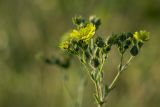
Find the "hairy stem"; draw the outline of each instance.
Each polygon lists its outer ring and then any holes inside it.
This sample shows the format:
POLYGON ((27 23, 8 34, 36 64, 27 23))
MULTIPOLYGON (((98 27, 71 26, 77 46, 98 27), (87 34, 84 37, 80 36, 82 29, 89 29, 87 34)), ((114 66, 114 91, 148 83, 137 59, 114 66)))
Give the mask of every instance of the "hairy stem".
POLYGON ((113 88, 114 88, 116 83, 120 76, 120 72, 119 71, 113 80, 109 87, 109 91, 113 90, 113 88))
POLYGON ((127 67, 133 58, 133 56, 130 57, 126 64, 123 65, 123 53, 121 57, 120 67, 119 67, 117 75, 115 77, 111 83, 109 87, 110 92, 112 89, 113 91, 114 86, 115 88, 116 83, 118 80, 122 71, 126 70, 127 67))

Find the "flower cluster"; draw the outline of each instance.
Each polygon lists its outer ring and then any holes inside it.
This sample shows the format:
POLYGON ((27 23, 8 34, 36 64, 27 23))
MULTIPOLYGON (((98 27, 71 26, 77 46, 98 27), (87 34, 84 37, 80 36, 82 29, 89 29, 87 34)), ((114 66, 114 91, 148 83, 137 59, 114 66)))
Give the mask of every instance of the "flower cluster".
POLYGON ((123 54, 127 51, 126 50, 130 49, 130 53, 133 57, 134 56, 138 55, 138 53, 140 49, 146 40, 147 41, 149 38, 149 33, 145 31, 141 31, 139 32, 135 32, 134 34, 130 32, 126 33, 114 34, 111 35, 113 36, 110 36, 107 42, 110 46, 115 45, 117 46, 120 53, 123 54))
POLYGON ((60 44, 60 48, 69 53, 78 57, 83 65, 85 66, 87 72, 88 72, 91 79, 95 85, 96 92, 95 97, 97 104, 101 107, 105 101, 105 99, 108 95, 109 92, 113 89, 115 82, 119 76, 122 71, 125 71, 128 65, 132 58, 139 54, 139 52, 145 41, 149 40, 149 32, 142 30, 138 32, 138 31, 134 33, 129 32, 125 32, 116 34, 114 33, 106 39, 102 38, 103 37, 95 36, 96 32, 101 24, 101 20, 97 17, 96 16, 92 16, 87 20, 80 16, 78 16, 73 18, 73 22, 76 27, 75 29, 68 33, 64 36, 61 43, 60 44), (103 77, 104 73, 103 67, 105 62, 108 58, 109 53, 113 47, 114 45, 118 50, 120 54, 121 58, 121 60, 119 65, 118 74, 110 85, 106 84, 104 85, 103 77), (131 58, 127 62, 125 65, 123 62, 124 55, 127 51, 128 49, 131 56, 131 58))

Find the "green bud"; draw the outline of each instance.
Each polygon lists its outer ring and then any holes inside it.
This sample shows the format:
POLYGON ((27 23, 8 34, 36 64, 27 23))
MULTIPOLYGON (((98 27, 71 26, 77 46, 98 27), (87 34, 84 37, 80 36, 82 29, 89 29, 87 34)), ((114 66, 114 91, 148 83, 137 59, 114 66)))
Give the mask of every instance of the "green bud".
POLYGON ((72 20, 75 25, 79 25, 80 27, 80 25, 85 23, 85 19, 81 16, 75 16, 72 20))
POLYGON ((122 42, 121 41, 117 41, 117 46, 120 47, 122 46, 122 42))
POLYGON ((124 46, 125 51, 127 49, 128 49, 131 44, 131 41, 130 40, 126 40, 124 46))
POLYGON ((103 50, 104 53, 108 53, 111 49, 111 46, 107 45, 109 46, 104 47, 103 50))
POLYGON ((95 41, 96 45, 99 47, 104 47, 105 45, 105 43, 101 37, 97 37, 95 41))
POLYGON ((127 38, 133 38, 133 34, 130 32, 129 32, 125 35, 127 35, 127 38))
POLYGON ((121 35, 120 33, 119 39, 121 42, 125 41, 127 39, 125 34, 123 32, 121 35))
POLYGON ((112 45, 117 43, 118 41, 118 36, 115 34, 111 34, 113 35, 109 37, 107 43, 108 45, 112 45))
POLYGON ((139 51, 137 46, 135 45, 131 48, 130 52, 132 56, 134 56, 138 55, 138 53, 139 51))
POLYGON ((110 37, 107 42, 108 45, 112 45, 113 43, 113 41, 110 37))
POLYGON ((143 43, 142 42, 138 42, 138 46, 140 49, 143 45, 143 43))
POLYGON ((99 60, 97 59, 99 58, 93 58, 91 62, 94 67, 97 68, 100 64, 99 60))
POLYGON ((124 48, 125 50, 129 48, 129 45, 124 45, 124 48))
POLYGON ((131 46, 131 40, 126 40, 125 44, 129 46, 130 44, 131 46))
POLYGON ((99 18, 95 16, 90 16, 89 19, 89 21, 95 25, 96 27, 97 30, 101 24, 101 22, 100 18, 99 18))

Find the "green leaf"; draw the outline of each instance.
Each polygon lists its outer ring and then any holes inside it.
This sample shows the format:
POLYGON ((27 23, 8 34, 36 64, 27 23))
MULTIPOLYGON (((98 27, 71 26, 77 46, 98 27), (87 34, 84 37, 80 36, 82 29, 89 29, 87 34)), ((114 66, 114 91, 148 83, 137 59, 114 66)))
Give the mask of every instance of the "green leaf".
POLYGON ((105 86, 105 95, 106 97, 109 93, 109 88, 107 84, 105 86))

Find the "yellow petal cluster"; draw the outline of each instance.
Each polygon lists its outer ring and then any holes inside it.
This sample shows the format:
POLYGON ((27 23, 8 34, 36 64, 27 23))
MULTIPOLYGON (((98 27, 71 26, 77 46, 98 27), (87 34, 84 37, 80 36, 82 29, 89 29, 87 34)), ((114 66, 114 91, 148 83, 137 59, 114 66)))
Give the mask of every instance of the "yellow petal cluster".
POLYGON ((78 41, 81 40, 87 43, 95 34, 96 26, 91 23, 87 24, 85 27, 78 29, 74 29, 71 33, 67 33, 62 37, 62 41, 59 47, 62 49, 68 49, 70 44, 71 44, 71 40, 75 40, 74 39, 78 41))
POLYGON ((135 32, 134 34, 134 38, 141 42, 143 42, 149 40, 149 32, 145 31, 146 30, 142 30, 138 32, 135 32))
POLYGON ((95 25, 94 25, 91 23, 90 23, 86 25, 86 27, 81 28, 78 30, 74 29, 71 33, 71 38, 79 40, 83 40, 83 41, 87 42, 95 35, 95 31, 96 29, 95 25))

